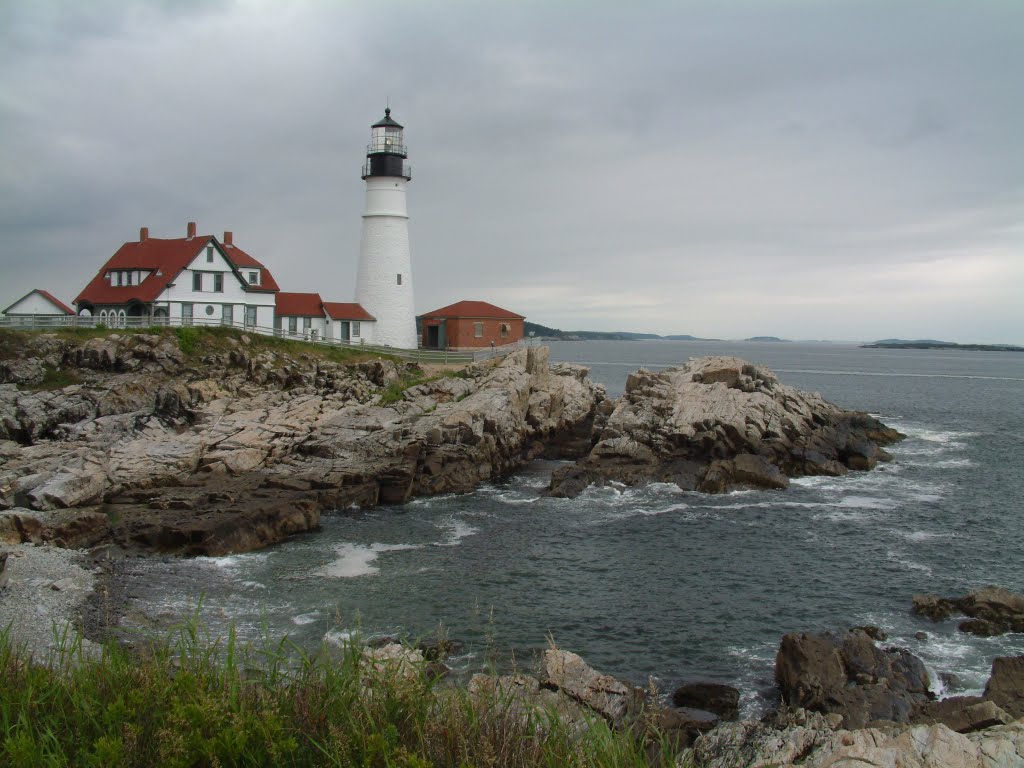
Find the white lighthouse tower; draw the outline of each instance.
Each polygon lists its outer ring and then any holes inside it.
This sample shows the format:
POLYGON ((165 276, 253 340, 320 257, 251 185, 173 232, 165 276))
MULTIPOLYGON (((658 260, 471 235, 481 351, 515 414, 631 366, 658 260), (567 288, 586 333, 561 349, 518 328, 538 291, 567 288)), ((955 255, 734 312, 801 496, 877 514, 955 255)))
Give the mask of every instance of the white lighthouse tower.
POLYGON ((392 119, 388 108, 383 119, 373 125, 362 177, 366 182, 366 204, 363 220, 355 300, 376 319, 373 338, 374 343, 414 349, 417 345, 406 199, 406 188, 412 174, 406 161, 407 153, 403 138, 403 126, 392 119))

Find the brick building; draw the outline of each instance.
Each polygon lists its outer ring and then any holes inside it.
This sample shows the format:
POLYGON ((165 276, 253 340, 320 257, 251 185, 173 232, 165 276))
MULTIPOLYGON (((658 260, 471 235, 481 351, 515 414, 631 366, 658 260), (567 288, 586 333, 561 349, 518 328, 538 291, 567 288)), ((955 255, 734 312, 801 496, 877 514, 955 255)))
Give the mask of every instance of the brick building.
POLYGON ((476 348, 502 345, 520 342, 524 336, 524 316, 509 311, 484 301, 462 301, 421 315, 421 343, 424 348, 450 349, 476 348))

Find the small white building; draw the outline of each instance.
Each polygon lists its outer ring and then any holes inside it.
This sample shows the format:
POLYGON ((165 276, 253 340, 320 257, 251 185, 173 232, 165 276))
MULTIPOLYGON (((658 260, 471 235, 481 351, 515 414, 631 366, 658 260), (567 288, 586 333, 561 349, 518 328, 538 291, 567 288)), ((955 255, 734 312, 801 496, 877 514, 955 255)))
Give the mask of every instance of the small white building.
POLYGON ((279 288, 270 271, 261 263, 233 244, 232 232, 225 232, 223 244, 210 235, 197 235, 195 222, 189 222, 186 237, 175 239, 150 238, 148 227, 141 228, 139 241, 125 243, 103 266, 74 302, 79 314, 88 314, 111 327, 123 326, 128 318, 143 318, 155 323, 168 319, 175 324, 192 325, 238 324, 252 329, 274 327, 275 296, 279 288))
POLYGON ((324 339, 355 343, 372 343, 374 320, 360 305, 354 303, 324 302, 318 293, 282 292, 276 294, 275 332, 281 336, 299 337, 310 340, 324 339))
POLYGON ((19 319, 32 320, 37 323, 40 318, 62 318, 75 315, 74 310, 57 299, 47 291, 40 289, 34 289, 2 311, 3 315, 15 322, 19 319))

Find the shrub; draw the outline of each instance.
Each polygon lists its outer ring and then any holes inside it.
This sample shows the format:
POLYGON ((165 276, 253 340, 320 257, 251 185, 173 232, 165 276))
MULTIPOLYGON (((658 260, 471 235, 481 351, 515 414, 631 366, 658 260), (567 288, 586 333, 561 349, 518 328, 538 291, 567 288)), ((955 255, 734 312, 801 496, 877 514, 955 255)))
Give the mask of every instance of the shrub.
POLYGON ((179 348, 183 354, 189 355, 195 352, 200 338, 200 329, 189 326, 187 327, 180 327, 176 329, 176 334, 178 338, 179 348))

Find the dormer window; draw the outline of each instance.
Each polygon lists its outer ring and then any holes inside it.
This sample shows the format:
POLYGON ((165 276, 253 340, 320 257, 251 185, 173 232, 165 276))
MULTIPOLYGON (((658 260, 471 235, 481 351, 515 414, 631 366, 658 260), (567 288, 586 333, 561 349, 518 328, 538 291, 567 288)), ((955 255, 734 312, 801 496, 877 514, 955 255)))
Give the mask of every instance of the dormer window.
POLYGON ((248 280, 249 284, 253 285, 257 285, 259 282, 259 273, 256 271, 250 271, 248 274, 248 280))

